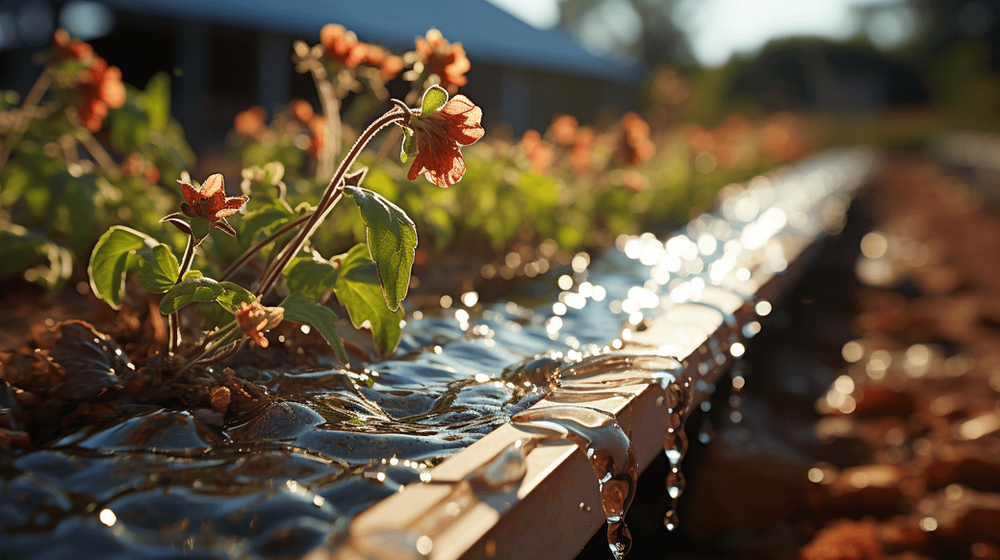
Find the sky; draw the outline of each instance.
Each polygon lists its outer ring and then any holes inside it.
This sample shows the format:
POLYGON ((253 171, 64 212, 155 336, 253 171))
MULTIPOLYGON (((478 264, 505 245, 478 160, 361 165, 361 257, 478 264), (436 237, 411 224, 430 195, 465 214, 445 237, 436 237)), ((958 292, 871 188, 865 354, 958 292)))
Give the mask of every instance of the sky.
MULTIPOLYGON (((679 0, 675 14, 675 20, 690 42, 695 59, 703 65, 712 67, 723 65, 736 54, 753 54, 774 39, 801 36, 847 39, 865 31, 877 46, 891 47, 905 40, 916 31, 917 18, 902 0, 679 0), (889 7, 867 24, 858 17, 855 7, 872 5, 889 7)), ((558 0, 487 0, 538 28, 550 28, 558 22, 559 13, 558 0)), ((622 33, 622 22, 628 22, 630 18, 601 17, 613 32, 622 33)), ((611 45, 603 43, 609 39, 590 38, 591 45, 599 49, 611 45)), ((626 0, 606 0, 606 6, 624 5, 626 0)))

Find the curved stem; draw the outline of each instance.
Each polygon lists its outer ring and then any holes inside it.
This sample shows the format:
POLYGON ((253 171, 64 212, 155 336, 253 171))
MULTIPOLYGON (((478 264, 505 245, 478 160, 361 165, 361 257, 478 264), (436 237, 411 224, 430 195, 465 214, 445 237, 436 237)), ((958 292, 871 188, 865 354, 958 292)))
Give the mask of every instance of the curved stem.
POLYGON ((20 139, 21 134, 26 130, 27 123, 38 104, 51 84, 52 80, 49 66, 46 66, 26 96, 20 110, 16 115, 13 123, 0 147, 0 176, 3 171, 14 146, 20 139))
POLYGON ((264 247, 276 239, 290 230, 311 218, 314 213, 310 212, 299 217, 287 223, 279 229, 241 254, 222 274, 219 278, 219 281, 224 281, 232 274, 246 263, 250 258, 264 247))
POLYGON ((275 259, 262 273, 256 292, 257 297, 262 297, 272 288, 280 274, 294 255, 303 247, 342 195, 346 173, 368 142, 383 128, 391 124, 403 121, 410 117, 409 110, 403 112, 397 106, 372 123, 356 141, 340 164, 325 191, 315 211, 293 240, 285 246, 275 259))

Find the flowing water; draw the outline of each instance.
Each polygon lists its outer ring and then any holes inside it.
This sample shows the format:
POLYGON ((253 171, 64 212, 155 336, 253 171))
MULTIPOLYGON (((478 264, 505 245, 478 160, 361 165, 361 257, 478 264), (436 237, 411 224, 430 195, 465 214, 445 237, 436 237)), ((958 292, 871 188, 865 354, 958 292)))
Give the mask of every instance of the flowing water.
MULTIPOLYGON (((467 511, 480 489, 516 486, 524 475, 524 458, 538 442, 530 439, 508 447, 484 468, 462 481, 435 481, 428 469, 508 422, 548 439, 569 439, 588 455, 599 483, 612 553, 620 559, 631 542, 624 517, 635 491, 637 464, 631 441, 613 416, 593 406, 599 400, 620 397, 627 385, 658 383, 668 414, 664 451, 671 464, 666 490, 675 501, 686 485, 680 468, 687 445, 682 425, 687 407, 715 389, 707 373, 741 352, 741 342, 760 325, 737 324, 729 300, 752 301, 754 275, 784 272, 788 239, 811 239, 837 224, 851 193, 873 171, 874 159, 869 152, 842 152, 808 161, 773 179, 756 179, 746 190, 733 185, 716 215, 703 215, 664 242, 651 234, 621 237, 615 248, 592 263, 584 253, 534 287, 549 304, 529 309, 512 301, 410 313, 397 356, 389 360, 343 369, 334 366, 288 371, 240 371, 272 396, 268 404, 223 421, 217 413, 140 407, 82 428, 41 449, 0 457, 0 550, 14 558, 166 557, 229 558, 301 556, 318 549, 344 552, 340 557, 419 558, 430 553, 444 518, 422 519, 418 526, 365 535, 350 535, 347 522, 367 507, 411 484, 449 485, 448 515, 467 511), (657 337, 648 323, 666 317, 683 326, 641 353, 626 353, 640 341, 657 337), (683 362, 669 358, 686 348, 699 350, 683 362), (528 408, 548 395, 546 407, 528 408), (720 313, 725 327, 713 336, 718 321, 720 313)), ((109 346, 97 358, 129 364, 118 348, 109 346)), ((674 508, 665 513, 665 524, 672 528, 678 521, 674 508)))

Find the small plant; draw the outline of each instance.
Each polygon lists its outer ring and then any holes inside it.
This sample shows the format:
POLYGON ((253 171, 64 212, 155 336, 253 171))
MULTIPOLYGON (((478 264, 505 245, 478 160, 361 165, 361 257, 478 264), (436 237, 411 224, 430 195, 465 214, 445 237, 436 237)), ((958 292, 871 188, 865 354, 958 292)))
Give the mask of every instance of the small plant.
MULTIPOLYGON (((394 350, 401 337, 402 302, 406 294, 417 241, 416 227, 406 213, 386 198, 361 186, 368 169, 351 170, 360 153, 380 131, 393 124, 403 129, 401 160, 412 161, 408 176, 412 181, 422 174, 432 183, 445 188, 459 181, 466 170, 461 148, 482 138, 481 110, 462 94, 451 98, 443 87, 434 85, 425 91, 416 110, 398 100, 391 100, 394 107, 372 122, 347 152, 317 203, 290 210, 281 192, 266 204, 284 206, 271 220, 242 221, 243 230, 250 224, 271 232, 241 256, 215 280, 192 268, 195 253, 215 229, 233 237, 238 234, 226 218, 244 210, 250 195, 226 196, 223 176, 214 173, 200 185, 180 180, 184 199, 179 210, 162 218, 187 236, 188 241, 180 261, 166 244, 126 226, 113 226, 100 238, 91 255, 89 274, 93 292, 116 309, 120 305, 126 277, 134 273, 143 289, 161 295, 160 311, 170 319, 165 369, 180 372, 224 359, 238 351, 248 338, 265 348, 268 340, 261 333, 286 320, 312 325, 322 334, 343 364, 349 359, 336 330, 337 314, 323 303, 332 291, 356 328, 370 327, 377 350, 386 355, 394 350), (366 241, 329 260, 310 250, 310 238, 345 194, 356 202, 366 229, 366 241), (228 322, 203 334, 197 342, 187 343, 182 339, 180 312, 192 303, 215 303, 228 314, 228 322), (248 289, 228 280, 233 273, 271 245, 276 245, 253 284, 248 289), (277 306, 265 306, 262 302, 278 290, 286 294, 277 306)), ((271 183, 280 182, 279 168, 273 167, 271 183)))

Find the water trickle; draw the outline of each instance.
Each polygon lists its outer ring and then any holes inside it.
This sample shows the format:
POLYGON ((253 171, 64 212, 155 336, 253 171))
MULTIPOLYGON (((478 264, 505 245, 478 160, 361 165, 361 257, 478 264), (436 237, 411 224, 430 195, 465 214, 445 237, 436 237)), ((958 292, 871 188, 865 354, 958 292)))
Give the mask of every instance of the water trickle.
POLYGON ((681 469, 681 464, 686 453, 688 445, 688 441, 684 428, 684 417, 691 398, 689 386, 675 381, 665 387, 665 403, 668 407, 667 431, 664 440, 664 451, 669 463, 669 469, 665 483, 667 492, 672 501, 670 509, 665 516, 664 524, 667 529, 672 531, 677 527, 678 521, 676 510, 678 501, 686 486, 686 481, 681 469))
POLYGON ((514 416, 511 422, 516 426, 530 431, 539 430, 555 439, 566 439, 576 444, 590 460, 599 482, 603 509, 608 523, 608 542, 615 559, 623 558, 631 546, 631 536, 624 520, 624 516, 634 497, 638 467, 634 449, 628 437, 617 423, 615 417, 607 412, 576 406, 553 406, 524 411, 514 416))
POLYGON ((510 486, 522 480, 527 472, 525 462, 527 454, 538 444, 535 440, 518 440, 508 446, 492 460, 474 473, 469 479, 471 483, 485 486, 492 489, 502 489, 510 486))

